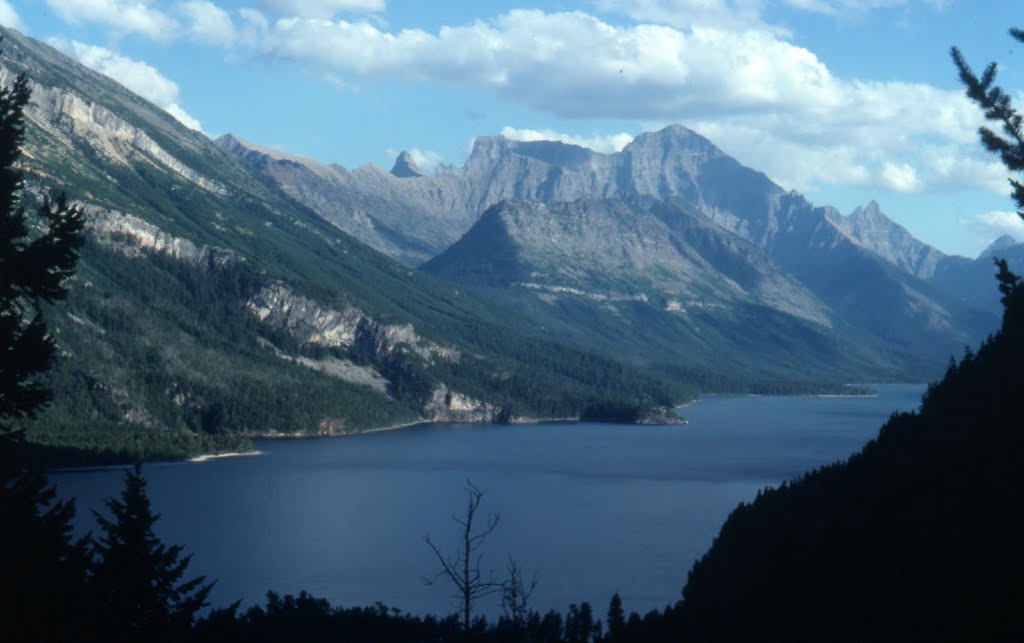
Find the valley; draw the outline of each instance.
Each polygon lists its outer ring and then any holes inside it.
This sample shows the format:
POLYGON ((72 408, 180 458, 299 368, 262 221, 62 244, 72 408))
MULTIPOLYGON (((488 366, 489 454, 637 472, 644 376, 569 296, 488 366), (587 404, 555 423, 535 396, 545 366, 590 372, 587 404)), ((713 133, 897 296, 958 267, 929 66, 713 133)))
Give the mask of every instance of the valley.
POLYGON ((4 83, 23 72, 32 80, 24 161, 27 208, 62 190, 87 210, 87 239, 68 302, 48 310, 63 356, 49 376, 57 401, 29 428, 35 459, 103 462, 145 457, 176 457, 244 448, 252 438, 271 435, 337 435, 408 423, 461 421, 515 423, 567 417, 629 421, 668 417, 663 410, 702 393, 833 391, 852 381, 924 381, 939 373, 951 354, 998 326, 998 302, 973 296, 988 289, 985 262, 945 256, 915 239, 872 205, 847 217, 809 202, 734 160, 705 138, 679 124, 639 136, 619 153, 605 154, 558 142, 519 142, 499 137, 478 137, 464 167, 440 166, 432 176, 420 172, 410 154, 400 154, 391 173, 369 164, 352 171, 261 147, 227 134, 212 142, 118 85, 43 44, 5 29, 4 83))

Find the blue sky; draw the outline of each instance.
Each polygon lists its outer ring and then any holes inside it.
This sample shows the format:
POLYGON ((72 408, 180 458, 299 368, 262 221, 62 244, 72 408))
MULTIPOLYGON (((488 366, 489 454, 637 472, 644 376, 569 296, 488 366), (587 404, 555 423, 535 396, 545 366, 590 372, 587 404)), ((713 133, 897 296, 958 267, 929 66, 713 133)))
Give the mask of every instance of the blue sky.
POLYGON ((0 0, 0 22, 47 42, 116 79, 212 137, 231 132, 253 142, 351 168, 369 162, 389 168, 399 150, 410 150, 428 168, 440 162, 461 166, 474 136, 501 134, 516 138, 558 138, 610 153, 639 133, 677 121, 703 134, 732 155, 820 205, 834 205, 845 213, 872 200, 917 236, 947 252, 973 256, 1004 232, 1024 241, 1024 226, 1012 211, 1004 169, 980 149, 976 134, 981 114, 963 97, 947 51, 955 43, 977 69, 998 60, 1003 84, 1016 95, 1024 89, 1024 48, 1006 35, 1008 27, 1024 23, 1013 2, 998 0, 587 0, 572 1, 360 0, 0 0))

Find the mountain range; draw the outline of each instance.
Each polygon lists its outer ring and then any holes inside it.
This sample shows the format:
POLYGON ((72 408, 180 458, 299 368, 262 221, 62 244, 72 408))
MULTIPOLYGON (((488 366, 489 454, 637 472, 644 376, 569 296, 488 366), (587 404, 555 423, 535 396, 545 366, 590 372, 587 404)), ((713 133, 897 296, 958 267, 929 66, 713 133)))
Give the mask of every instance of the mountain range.
MULTIPOLYGON (((949 355, 999 325, 991 258, 948 257, 913 238, 871 205, 845 217, 783 189, 681 125, 641 135, 618 154, 602 154, 574 145, 481 137, 463 167, 442 166, 429 177, 403 152, 389 172, 370 164, 352 171, 251 144, 229 134, 213 141, 115 83, 18 32, 3 28, 0 84, 24 72, 32 83, 24 156, 27 207, 61 190, 88 211, 87 239, 68 301, 47 311, 63 354, 51 376, 56 402, 30 429, 35 444, 99 457, 173 456, 243 445, 250 436, 342 433, 423 421, 526 421, 539 418, 665 419, 664 408, 702 392, 834 390, 841 382, 927 378, 941 370, 949 355)), ((1021 246, 1002 242, 997 252, 1019 262, 1021 246)))
POLYGON ((392 174, 370 164, 351 171, 251 146, 229 135, 217 140, 219 146, 342 229, 413 267, 485 291, 489 300, 510 302, 565 337, 638 356, 655 355, 705 366, 726 356, 730 367, 758 376, 784 376, 786 364, 819 365, 851 377, 920 379, 935 375, 951 354, 998 326, 1000 310, 991 261, 950 257, 920 241, 871 204, 845 216, 830 207, 818 207, 730 157, 704 137, 678 124, 638 136, 619 153, 605 154, 554 141, 521 142, 499 137, 480 137, 463 167, 441 166, 433 177, 421 174, 406 153, 397 158, 392 174), (761 314, 773 315, 773 323, 752 323, 761 314))

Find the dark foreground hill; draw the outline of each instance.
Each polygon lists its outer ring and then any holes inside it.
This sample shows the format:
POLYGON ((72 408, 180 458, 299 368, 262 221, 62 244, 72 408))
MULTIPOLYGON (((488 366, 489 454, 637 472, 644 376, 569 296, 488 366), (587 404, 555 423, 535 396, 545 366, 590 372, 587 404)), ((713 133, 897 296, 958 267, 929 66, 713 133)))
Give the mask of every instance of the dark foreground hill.
POLYGON ((700 640, 1017 640, 1024 634, 1024 547, 1024 312, 1024 284, 1019 279, 1005 282, 1003 329, 951 367, 943 380, 929 388, 919 412, 894 415, 872 442, 846 462, 822 468, 780 488, 763 492, 752 504, 739 506, 728 519, 709 552, 692 568, 682 603, 666 617, 665 632, 700 640))

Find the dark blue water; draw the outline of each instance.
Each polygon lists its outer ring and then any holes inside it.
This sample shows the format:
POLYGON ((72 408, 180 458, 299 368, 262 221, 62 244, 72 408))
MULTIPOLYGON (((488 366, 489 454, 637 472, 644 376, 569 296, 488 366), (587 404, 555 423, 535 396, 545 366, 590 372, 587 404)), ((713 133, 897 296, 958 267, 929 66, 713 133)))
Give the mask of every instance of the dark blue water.
MULTIPOLYGON (((884 385, 876 397, 710 397, 681 409, 688 426, 639 426, 596 424, 556 424, 525 426, 441 425, 333 439, 259 442, 264 456, 146 466, 150 497, 161 518, 156 529, 165 542, 185 545, 194 556, 190 570, 219 580, 212 597, 215 604, 260 602, 268 588, 283 593, 305 590, 347 606, 382 602, 417 613, 451 613, 448 588, 422 583, 438 569, 422 537, 427 534, 443 546, 455 542, 458 529, 450 517, 465 505, 464 485, 467 477, 485 492, 481 511, 500 513, 500 525, 486 544, 485 565, 501 571, 509 554, 538 579, 533 607, 565 609, 570 602, 590 601, 602 614, 612 593, 619 591, 627 608, 643 611, 677 601, 689 567, 708 547, 726 516, 739 501, 752 499, 759 490, 849 455, 871 438, 892 411, 917 408, 923 385, 884 385)), ((82 530, 94 527, 86 508, 100 508, 102 498, 120 493, 121 470, 59 472, 52 476, 63 496, 77 496, 82 530)), ((493 614, 498 611, 497 601, 481 606, 493 614)))

